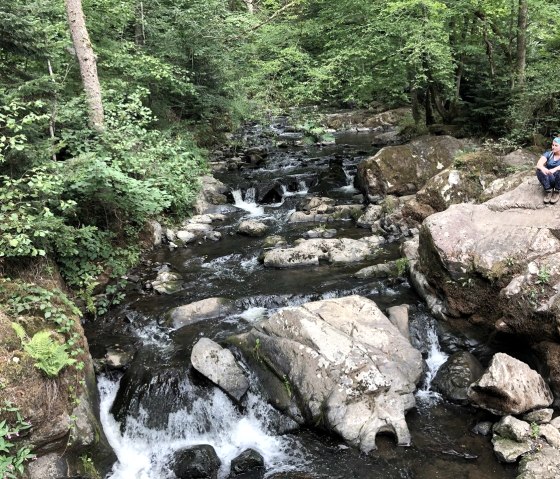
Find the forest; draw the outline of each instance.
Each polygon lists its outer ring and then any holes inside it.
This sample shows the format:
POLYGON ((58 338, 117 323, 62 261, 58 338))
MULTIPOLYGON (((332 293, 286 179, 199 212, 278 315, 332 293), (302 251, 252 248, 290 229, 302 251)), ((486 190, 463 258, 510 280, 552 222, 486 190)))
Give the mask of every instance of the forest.
MULTIPOLYGON (((54 322, 64 344, 53 342, 48 334, 30 339, 20 325, 13 328, 28 353, 41 338, 57 360, 39 367, 51 378, 67 365, 75 365, 84 350, 75 346, 77 338, 67 316, 84 313, 95 319, 121 300, 122 277, 142 256, 141 238, 148 220, 154 219, 173 224, 189 216, 200 185, 199 178, 209 171, 208 154, 247 121, 264 122, 276 114, 410 107, 411 115, 401 126, 418 135, 448 128, 458 136, 492 140, 512 148, 545 144, 560 131, 560 4, 534 0, 5 0, 0 3, 0 284, 0 334, 12 329, 4 318, 40 312, 45 321, 54 322)), ((7 477, 30 457, 26 448, 0 457, 0 476, 7 477)), ((13 447, 3 426, 0 453, 13 447)), ((18 410, 2 405, 0 414, 18 410)), ((18 415, 18 430, 28 428, 18 415)), ((0 374, 0 392, 5 387, 0 374)))
POLYGON ((412 106, 411 126, 420 132, 433 124, 456 125, 464 135, 489 136, 518 145, 533 143, 538 135, 550 136, 558 131, 560 82, 559 31, 560 6, 538 0, 392 1, 385 0, 203 1, 104 0, 83 2, 83 11, 97 69, 103 126, 97 129, 80 74, 80 67, 67 16, 71 2, 5 0, 0 7, 0 203, 0 266, 5 276, 12 276, 26 264, 54 262, 68 285, 85 296, 95 280, 104 271, 117 279, 138 257, 137 235, 147 219, 164 215, 177 218, 186 216, 197 189, 197 177, 205 171, 205 151, 246 120, 294 107, 353 108, 412 106))

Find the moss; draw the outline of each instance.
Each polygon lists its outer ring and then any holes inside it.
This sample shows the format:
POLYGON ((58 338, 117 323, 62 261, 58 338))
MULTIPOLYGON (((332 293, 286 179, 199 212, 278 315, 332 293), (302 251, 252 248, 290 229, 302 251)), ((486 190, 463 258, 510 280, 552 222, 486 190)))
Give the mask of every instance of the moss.
POLYGON ((464 171, 468 174, 496 173, 502 169, 504 174, 507 172, 506 166, 501 162, 497 156, 490 152, 485 150, 479 150, 472 152, 460 152, 453 158, 453 166, 457 169, 464 171))
POLYGON ((380 203, 382 207, 382 212, 385 216, 386 215, 390 214, 395 211, 398 205, 398 201, 394 196, 388 195, 390 196, 386 196, 384 200, 380 203))

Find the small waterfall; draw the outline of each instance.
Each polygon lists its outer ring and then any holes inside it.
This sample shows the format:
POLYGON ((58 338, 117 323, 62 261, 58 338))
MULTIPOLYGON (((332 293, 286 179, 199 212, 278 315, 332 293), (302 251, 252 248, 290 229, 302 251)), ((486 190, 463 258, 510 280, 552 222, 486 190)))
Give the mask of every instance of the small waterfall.
POLYGON ((273 408, 249 391, 246 412, 242 415, 223 392, 216 387, 210 398, 196 400, 188 411, 185 409, 169 414, 167 427, 163 430, 156 430, 145 425, 148 414, 144 409, 137 418, 129 418, 124 433, 120 432, 120 425, 109 412, 120 384, 105 377, 98 377, 98 385, 101 399, 100 410, 102 424, 110 444, 119 459, 107 479, 172 479, 176 477, 170 467, 174 451, 186 447, 203 444, 211 444, 223 463, 218 475, 222 479, 228 476, 231 460, 247 448, 253 448, 263 456, 267 470, 284 469, 304 465, 305 460, 299 451, 300 447, 294 440, 286 436, 276 436, 271 431, 270 418, 276 417, 273 408))
POLYGON ((305 195, 309 192, 309 188, 305 182, 306 181, 300 180, 298 183, 298 189, 297 194, 301 195, 305 195))
POLYGON ((309 188, 304 180, 299 180, 297 186, 297 191, 293 191, 293 192, 288 190, 286 185, 281 185, 282 189, 282 196, 285 197, 300 195, 303 196, 308 194, 309 190, 309 188))
POLYGON ((426 361, 427 369, 422 388, 416 392, 416 397, 422 404, 430 405, 438 402, 441 398, 440 394, 430 389, 432 381, 440 367, 444 364, 448 357, 448 355, 441 350, 436 330, 435 321, 433 320, 427 322, 426 339, 426 343, 425 347, 427 352, 427 356, 426 361))
POLYGON ((346 185, 340 188, 340 190, 345 192, 349 194, 358 193, 358 191, 354 186, 354 177, 355 175, 345 168, 343 168, 343 171, 345 175, 346 179, 346 185))
POLYGON ((235 202, 234 205, 239 208, 250 213, 250 216, 260 216, 264 214, 264 208, 256 203, 256 188, 248 188, 245 193, 245 198, 243 198, 242 190, 233 190, 232 193, 235 202))

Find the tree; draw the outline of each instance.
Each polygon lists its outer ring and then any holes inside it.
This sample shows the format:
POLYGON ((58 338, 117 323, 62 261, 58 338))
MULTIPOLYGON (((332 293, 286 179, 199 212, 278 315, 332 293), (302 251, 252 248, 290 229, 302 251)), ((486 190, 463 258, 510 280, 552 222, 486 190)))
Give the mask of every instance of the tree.
POLYGON ((81 0, 66 0, 66 9, 69 26, 74 48, 79 64, 82 81, 88 105, 88 111, 91 127, 100 133, 104 128, 104 113, 101 94, 101 88, 97 72, 96 56, 93 50, 86 26, 82 7, 81 0))
POLYGON ((517 34, 517 69, 517 83, 519 88, 522 88, 525 82, 526 54, 526 33, 528 21, 528 0, 519 0, 517 34))

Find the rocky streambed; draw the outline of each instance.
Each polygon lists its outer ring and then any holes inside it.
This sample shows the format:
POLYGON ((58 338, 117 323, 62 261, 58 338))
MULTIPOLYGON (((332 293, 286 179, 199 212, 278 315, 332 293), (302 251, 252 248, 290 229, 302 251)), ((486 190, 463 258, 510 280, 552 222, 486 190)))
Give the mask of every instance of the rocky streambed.
MULTIPOLYGON (((303 135, 280 120, 269 129, 247 128, 233 145, 214 153, 214 178, 206 178, 198 214, 179 227, 156 230, 159 245, 131 275, 125 303, 86 331, 99 370, 104 429, 118 457, 111 478, 238 477, 373 477, 402 478, 463 477, 511 478, 518 473, 513 464, 522 454, 535 459, 535 451, 553 457, 555 424, 547 411, 554 398, 548 385, 534 369, 544 363, 510 329, 489 327, 484 307, 511 328, 513 324, 476 286, 483 283, 476 268, 463 270, 455 256, 437 257, 447 236, 467 259, 478 241, 463 242, 466 220, 446 230, 436 213, 459 201, 477 202, 519 185, 527 192, 538 193, 525 175, 514 180, 496 170, 484 171, 485 159, 460 157, 469 168, 455 170, 457 157, 472 147, 472 142, 444 137, 431 137, 379 150, 373 144, 401 142, 396 129, 384 121, 359 130, 335 134, 336 143, 303 145, 303 135), (514 339, 523 346, 519 355, 509 350, 514 339), (432 384, 437 367, 444 365, 432 384)), ((517 153, 506 161, 522 164, 530 161, 517 153)), ((544 243, 554 248, 552 237, 541 234, 544 243)))

